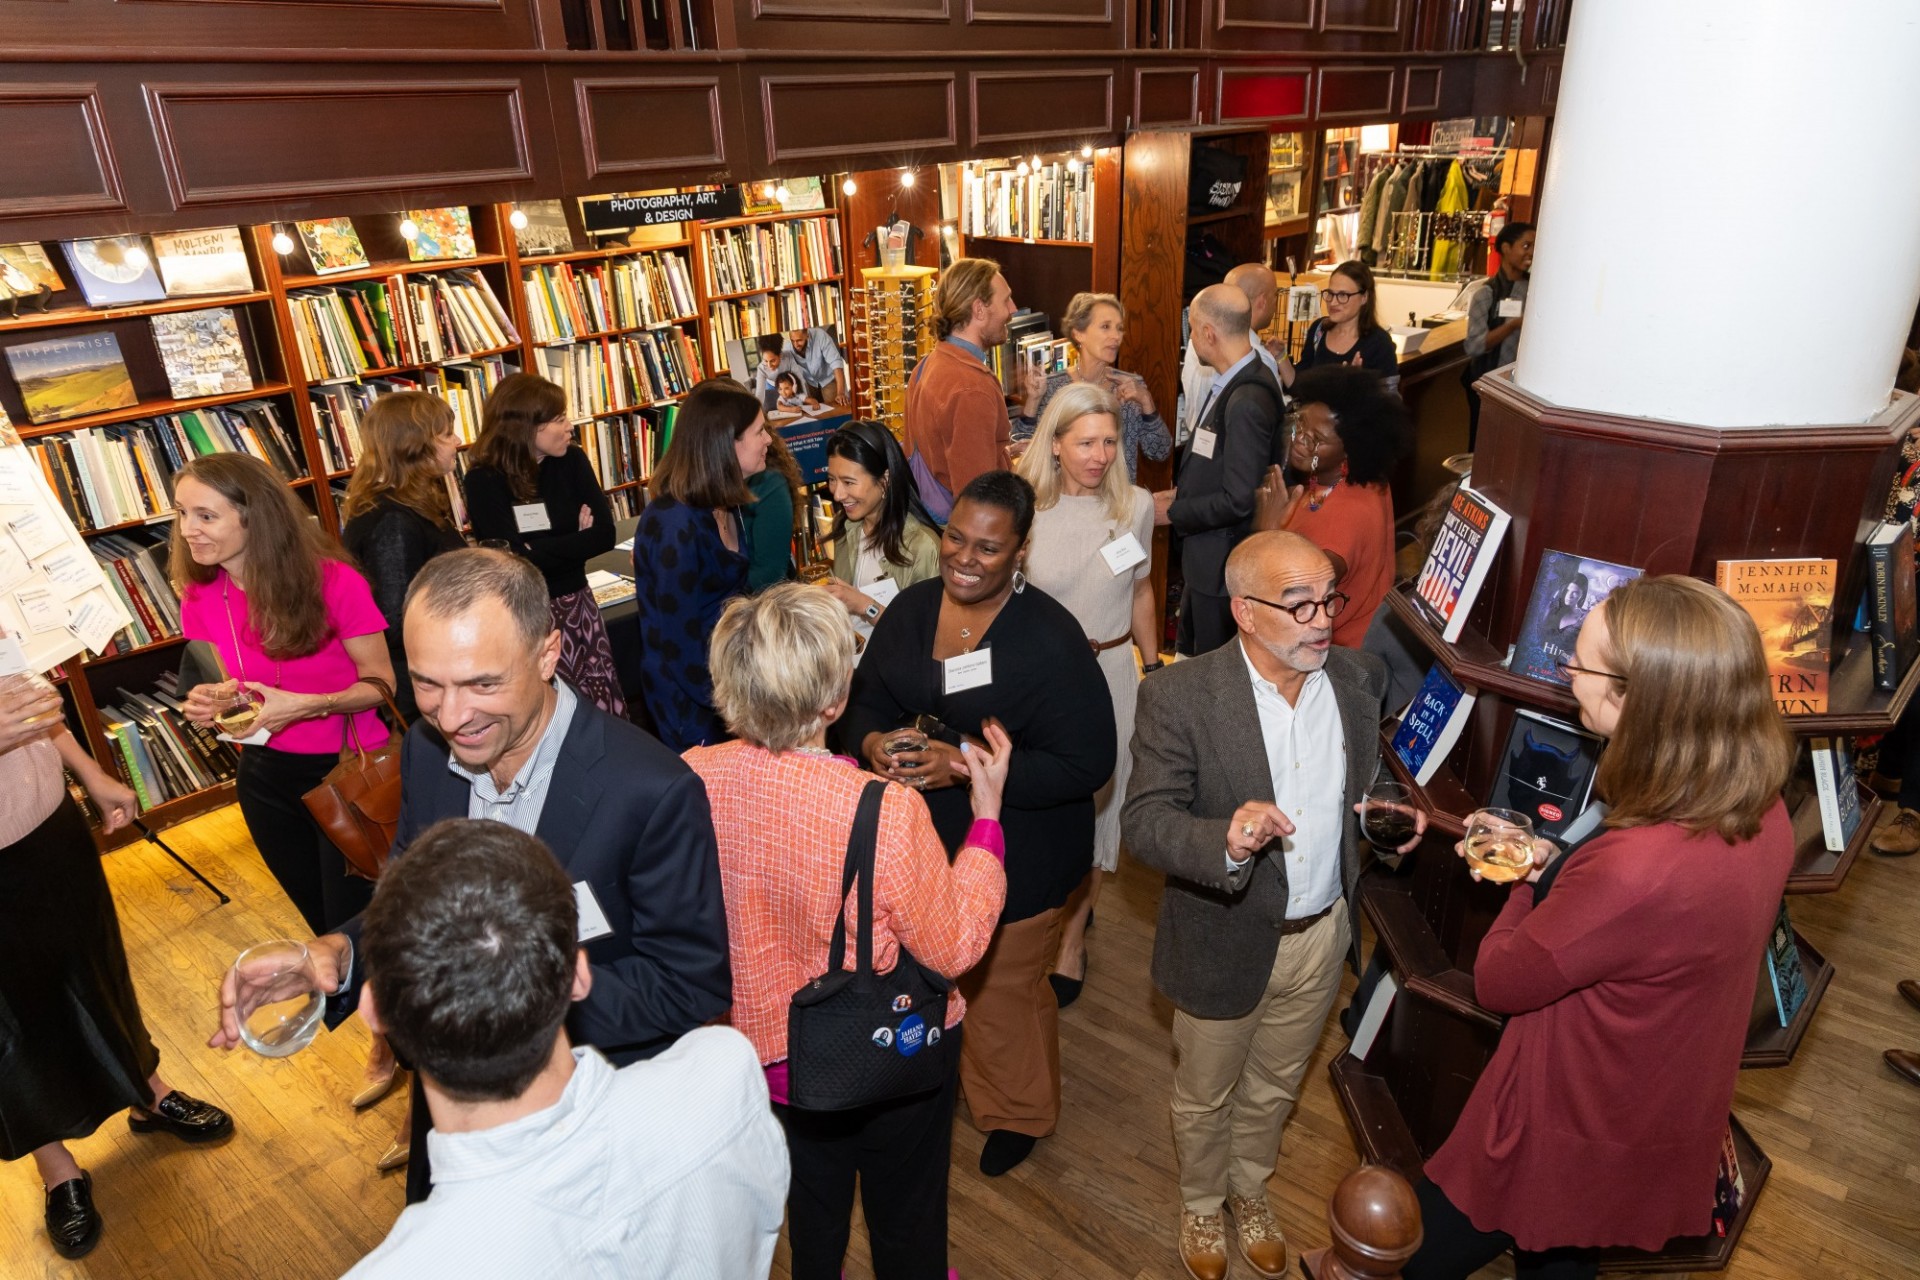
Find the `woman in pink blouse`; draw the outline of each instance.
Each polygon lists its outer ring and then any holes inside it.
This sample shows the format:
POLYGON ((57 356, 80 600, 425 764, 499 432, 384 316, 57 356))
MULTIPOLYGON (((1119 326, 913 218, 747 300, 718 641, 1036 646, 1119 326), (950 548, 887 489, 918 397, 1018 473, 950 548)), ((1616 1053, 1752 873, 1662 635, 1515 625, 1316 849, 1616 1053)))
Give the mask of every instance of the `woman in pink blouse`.
MULTIPOLYGON (((831 939, 842 909, 841 876, 855 812, 871 774, 825 747, 826 732, 847 704, 854 654, 853 631, 844 608, 826 593, 793 582, 729 602, 712 635, 709 659, 718 709, 736 740, 684 753, 706 785, 718 841, 733 977, 732 1023, 752 1040, 767 1071, 771 1095, 788 1136, 791 1170, 788 1216, 794 1280, 835 1280, 848 1242, 857 1177, 877 1280, 946 1278, 947 1186, 956 1073, 931 1093, 847 1111, 806 1111, 787 1104, 788 1009, 793 993, 829 968, 831 939)), ((891 972, 903 947, 921 965, 951 979, 974 967, 991 940, 1005 896, 1004 841, 997 818, 1012 748, 1006 734, 992 724, 986 745, 968 743, 964 755, 976 820, 951 865, 921 796, 900 784, 889 784, 881 806, 874 867, 872 957, 875 972, 891 972)), ((958 1038, 965 1005, 956 989, 948 995, 946 1033, 958 1038)))

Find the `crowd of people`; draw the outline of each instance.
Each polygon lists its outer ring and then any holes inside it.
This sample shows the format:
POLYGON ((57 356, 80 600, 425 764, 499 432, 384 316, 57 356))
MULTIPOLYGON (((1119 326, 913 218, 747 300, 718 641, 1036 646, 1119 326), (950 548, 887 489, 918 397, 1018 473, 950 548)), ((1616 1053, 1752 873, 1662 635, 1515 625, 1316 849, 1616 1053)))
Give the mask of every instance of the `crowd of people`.
MULTIPOLYGON (((766 389, 712 378, 685 396, 633 540, 642 682, 630 707, 584 568, 616 535, 557 385, 514 374, 490 396, 465 486, 474 539, 466 547, 446 495, 457 448, 443 403, 409 392, 376 403, 334 545, 264 463, 223 453, 180 472, 172 558, 186 634, 217 653, 218 672, 186 693, 188 717, 207 726, 238 699, 258 707, 237 783, 247 829, 311 935, 300 973, 229 971, 211 1046, 237 1047, 248 1013, 307 984, 324 995, 329 1027, 357 1014, 375 1036, 357 1106, 408 1079, 410 1113, 381 1163, 407 1166, 407 1210, 354 1274, 766 1275, 784 1215, 797 1280, 840 1276, 857 1192, 881 1280, 946 1277, 952 1121, 963 1100, 989 1177, 1007 1174, 1056 1130, 1061 1110, 1059 1011, 1081 994, 1092 915, 1121 850, 1165 876, 1150 973, 1173 1010, 1171 1118, 1181 1203, 1169 1241, 1196 1280, 1221 1280, 1233 1249, 1259 1276, 1285 1275, 1288 1249, 1267 1197, 1287 1120, 1347 967, 1360 966, 1359 876, 1423 843, 1376 850, 1356 819, 1379 766, 1389 667, 1364 644, 1395 574, 1391 475, 1412 441, 1365 265, 1340 266, 1300 359, 1262 336, 1277 300, 1273 272, 1251 263, 1193 297, 1177 439, 1142 379, 1117 368, 1127 311, 1112 295, 1079 294, 1064 315, 1074 370, 1025 381, 1016 415, 987 361, 1016 305, 995 263, 963 258, 943 273, 936 347, 912 375, 904 442, 873 421, 838 429, 825 450, 835 518, 831 578, 801 582, 790 553, 798 475, 765 417, 780 393, 844 395, 844 361, 817 338, 765 352, 766 389), (355 876, 301 801, 349 747, 377 748, 398 730, 402 789, 391 859, 376 885, 355 876), (1163 662, 1149 558, 1156 525, 1179 535, 1179 662, 1163 662), (869 990, 836 982, 852 955, 896 993, 836 1041, 800 1015, 869 990), (1173 457, 1172 488, 1138 487, 1139 460, 1173 457)), ((1498 1052, 1419 1188, 1427 1239, 1407 1275, 1457 1278, 1511 1248, 1525 1277, 1593 1276, 1597 1249, 1703 1232, 1745 1025, 1747 995, 1792 856, 1780 791, 1790 755, 1752 623, 1722 595, 1687 578, 1627 583, 1585 617, 1568 671, 1585 726, 1613 739, 1598 778, 1606 824, 1564 850, 1545 843, 1479 951, 1478 1000, 1509 1018, 1498 1052)), ((203 1142, 233 1131, 224 1111, 167 1087, 134 996, 111 903, 58 765, 70 767, 113 827, 131 818, 134 797, 44 719, 45 696, 0 695, 0 836, 21 868, 0 940, 0 995, 32 1032, 0 1069, 1 1155, 36 1157, 55 1249, 77 1258, 101 1235, 90 1180, 62 1146, 125 1109, 133 1128, 203 1142)))

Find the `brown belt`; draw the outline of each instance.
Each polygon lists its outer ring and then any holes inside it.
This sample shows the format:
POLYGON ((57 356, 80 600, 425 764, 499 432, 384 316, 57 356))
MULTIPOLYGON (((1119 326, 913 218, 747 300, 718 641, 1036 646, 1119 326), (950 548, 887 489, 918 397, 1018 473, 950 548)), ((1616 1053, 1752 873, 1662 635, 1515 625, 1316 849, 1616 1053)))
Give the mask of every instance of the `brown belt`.
POLYGON ((1284 919, 1279 926, 1279 935, 1289 936, 1305 932, 1330 914, 1333 909, 1333 904, 1308 917, 1284 919))
POLYGON ((1115 648, 1130 641, 1131 635, 1127 633, 1115 639, 1103 643, 1089 640, 1092 651, 1098 653, 1115 648))

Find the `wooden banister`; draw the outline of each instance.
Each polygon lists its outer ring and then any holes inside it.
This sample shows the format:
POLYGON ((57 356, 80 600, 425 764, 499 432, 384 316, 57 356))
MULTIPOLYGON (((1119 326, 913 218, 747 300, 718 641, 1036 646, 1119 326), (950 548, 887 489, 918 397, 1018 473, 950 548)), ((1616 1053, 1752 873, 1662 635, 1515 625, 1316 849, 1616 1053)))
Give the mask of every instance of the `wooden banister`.
POLYGON ((1363 1165, 1341 1181, 1330 1201, 1327 1215, 1333 1244, 1301 1255, 1301 1266, 1311 1280, 1398 1280, 1403 1266, 1414 1254, 1422 1240, 1419 1206, 1412 1186, 1399 1174, 1383 1166, 1363 1165))

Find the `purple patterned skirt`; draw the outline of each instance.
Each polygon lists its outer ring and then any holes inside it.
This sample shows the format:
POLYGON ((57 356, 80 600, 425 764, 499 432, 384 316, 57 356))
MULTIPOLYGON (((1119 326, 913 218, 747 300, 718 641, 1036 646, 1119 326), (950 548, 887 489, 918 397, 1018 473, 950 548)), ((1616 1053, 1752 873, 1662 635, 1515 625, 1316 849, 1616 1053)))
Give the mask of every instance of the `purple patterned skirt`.
POLYGON ((550 600, 553 623, 562 635, 562 646, 557 671, 581 695, 603 711, 625 719, 627 712, 603 619, 591 588, 582 589, 550 600))

